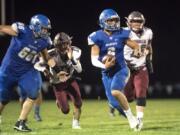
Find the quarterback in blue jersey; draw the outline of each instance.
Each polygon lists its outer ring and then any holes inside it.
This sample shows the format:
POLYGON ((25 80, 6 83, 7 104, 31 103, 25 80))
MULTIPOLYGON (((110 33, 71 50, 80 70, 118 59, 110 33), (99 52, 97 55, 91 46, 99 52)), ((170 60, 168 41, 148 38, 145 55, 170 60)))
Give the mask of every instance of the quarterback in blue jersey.
POLYGON ((133 115, 130 108, 127 100, 124 94, 123 95, 123 90, 129 78, 130 73, 124 59, 123 49, 125 44, 134 49, 134 54, 138 57, 141 53, 140 47, 139 46, 136 42, 132 41, 129 38, 129 33, 131 32, 120 27, 120 18, 118 14, 112 9, 106 9, 104 10, 103 10, 99 17, 99 24, 102 29, 99 30, 94 32, 88 36, 88 43, 91 47, 91 60, 93 65, 102 69, 102 79, 105 89, 106 95, 110 104, 111 105, 118 110, 120 109, 120 105, 121 105, 128 120, 130 125, 130 128, 134 129, 137 125, 137 121, 135 117, 133 115))
POLYGON ((27 98, 23 105, 19 118, 14 127, 16 130, 25 132, 32 131, 27 126, 25 122, 35 100, 38 96, 42 81, 39 71, 34 69, 34 64, 38 56, 39 55, 43 55, 42 56, 50 67, 56 66, 54 60, 49 58, 46 49, 50 44, 50 39, 49 35, 50 35, 49 31, 51 28, 50 20, 45 16, 41 14, 37 14, 31 18, 29 26, 19 22, 13 23, 11 26, 7 25, 0 25, 0 33, 6 34, 12 36, 11 42, 9 47, 5 55, 1 64, 0 71, 0 116, 5 106, 10 100, 11 91, 13 87, 17 85, 27 94, 27 98))

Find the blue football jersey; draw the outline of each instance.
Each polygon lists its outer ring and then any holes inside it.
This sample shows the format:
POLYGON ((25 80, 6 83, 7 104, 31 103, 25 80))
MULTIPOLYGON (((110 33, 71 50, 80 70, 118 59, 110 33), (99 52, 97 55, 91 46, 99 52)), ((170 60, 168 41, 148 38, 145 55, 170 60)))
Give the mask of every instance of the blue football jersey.
MULTIPOLYGON (((124 58, 123 51, 125 40, 127 40, 129 37, 130 31, 122 28, 118 31, 112 33, 114 34, 110 35, 106 35, 108 34, 103 31, 104 30, 99 30, 90 34, 88 37, 88 43, 89 45, 93 45, 96 44, 100 49, 99 60, 102 61, 103 57, 108 54, 114 55, 116 58, 116 65, 112 68, 118 69, 122 68, 127 65, 126 64, 124 58)), ((104 69, 103 70, 104 72, 104 69)))
POLYGON ((11 40, 10 45, 5 55, 1 64, 1 70, 6 73, 9 74, 10 74, 16 77, 20 76, 28 71, 33 68, 33 66, 38 56, 38 53, 49 46, 49 40, 47 39, 39 38, 35 38, 33 32, 29 27, 28 25, 23 25, 25 24, 17 22, 12 25, 16 25, 18 36, 13 36, 11 40))

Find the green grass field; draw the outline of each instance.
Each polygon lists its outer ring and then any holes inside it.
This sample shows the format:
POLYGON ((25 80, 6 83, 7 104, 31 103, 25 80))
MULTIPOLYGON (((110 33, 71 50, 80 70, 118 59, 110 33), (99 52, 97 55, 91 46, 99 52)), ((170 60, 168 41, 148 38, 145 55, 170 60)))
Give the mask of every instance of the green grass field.
MULTIPOLYGON (((164 100, 147 100, 147 107, 145 112, 144 125, 144 129, 140 132, 135 132, 129 129, 128 123, 126 119, 120 116, 119 116, 117 112, 115 117, 109 117, 108 110, 107 101, 103 100, 84 100, 82 111, 81 124, 82 130, 75 130, 71 129, 72 113, 72 109, 68 115, 63 115, 56 107, 55 101, 45 101, 42 105, 42 110, 41 112, 43 120, 42 122, 36 122, 33 118, 33 113, 31 113, 28 124, 34 131, 30 133, 21 133, 13 130, 14 123, 17 119, 20 109, 20 104, 17 102, 11 102, 6 108, 3 113, 3 122, 0 126, 1 132, 0 130, 0 135, 21 135, 25 134, 36 135, 137 135, 135 134, 142 135, 180 135, 180 100, 170 100, 172 99, 167 100, 163 99, 164 100)), ((130 105, 134 113, 135 111, 135 105, 134 103, 130 105)))

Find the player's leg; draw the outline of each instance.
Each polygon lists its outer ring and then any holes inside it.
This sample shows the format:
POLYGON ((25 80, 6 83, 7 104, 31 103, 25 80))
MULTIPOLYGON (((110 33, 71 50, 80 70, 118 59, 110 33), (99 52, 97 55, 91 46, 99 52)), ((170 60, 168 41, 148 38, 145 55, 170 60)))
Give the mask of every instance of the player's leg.
POLYGON ((27 97, 27 92, 26 94, 25 90, 22 89, 24 88, 17 87, 17 89, 16 90, 19 96, 19 101, 22 108, 23 104, 27 97))
POLYGON ((71 84, 71 86, 72 88, 68 90, 70 94, 71 100, 73 101, 74 107, 73 117, 72 126, 73 129, 81 129, 80 124, 81 109, 82 105, 82 100, 79 86, 77 82, 75 81, 74 80, 71 84))
POLYGON ((130 77, 124 89, 124 93, 128 101, 129 102, 133 102, 134 101, 136 97, 135 96, 134 80, 134 75, 133 72, 130 76, 130 77))
POLYGON ((57 107, 60 109, 63 114, 68 114, 70 110, 70 108, 68 102, 67 93, 65 89, 67 86, 67 84, 65 83, 61 83, 63 84, 58 84, 53 87, 54 89, 54 95, 55 93, 57 107))
MULTIPOLYGON (((39 93, 38 97, 35 102, 34 105, 34 117, 36 121, 42 121, 40 114, 40 107, 42 100, 42 95, 40 90, 39 93)), ((19 100, 19 101, 21 105, 21 107, 23 107, 23 103, 24 103, 27 97, 27 94, 25 90, 22 89, 24 88, 17 87, 17 90, 19 97, 20 95, 19 100)))
POLYGON ((122 92, 129 78, 129 69, 126 67, 122 69, 113 76, 113 79, 111 85, 111 90, 112 90, 111 92, 112 94, 118 101, 122 106, 123 109, 126 115, 129 122, 131 128, 135 128, 137 125, 137 121, 133 114, 132 113, 128 102, 126 97, 123 92, 122 92))
POLYGON ((14 129, 19 130, 17 131, 27 132, 32 131, 26 124, 26 120, 29 114, 32 109, 33 105, 35 101, 38 96, 39 91, 41 87, 42 81, 41 76, 39 72, 35 70, 32 70, 28 72, 21 77, 19 81, 19 86, 27 93, 27 97, 22 107, 21 112, 19 118, 14 127, 14 129))
POLYGON ((121 106, 117 99, 113 96, 111 92, 111 88, 112 78, 111 78, 105 74, 103 74, 102 81, 105 89, 105 93, 109 102, 109 103, 113 108, 117 109, 117 110, 122 116, 126 117, 126 116, 122 108, 121 107, 121 106))
POLYGON ((139 74, 136 74, 134 78, 134 82, 136 93, 136 110, 137 118, 139 123, 138 128, 138 130, 141 130, 143 126, 144 108, 145 110, 146 102, 146 95, 149 83, 149 79, 148 72, 149 71, 141 69, 138 73, 139 74))
POLYGON ((39 94, 37 99, 36 100, 34 104, 34 117, 36 121, 42 121, 42 119, 40 113, 40 109, 42 102, 43 98, 42 100, 42 94, 41 90, 39 90, 39 94))
POLYGON ((12 79, 14 78, 11 78, 7 75, 0 71, 0 123, 2 123, 2 113, 6 105, 10 101, 11 91, 9 90, 13 90, 12 89, 15 84, 15 80, 12 79))

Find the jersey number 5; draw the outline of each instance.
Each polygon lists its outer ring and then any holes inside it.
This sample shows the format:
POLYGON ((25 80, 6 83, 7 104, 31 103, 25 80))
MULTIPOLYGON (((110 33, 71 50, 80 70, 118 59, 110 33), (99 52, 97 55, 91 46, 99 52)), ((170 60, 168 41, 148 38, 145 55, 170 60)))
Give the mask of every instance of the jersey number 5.
POLYGON ((29 49, 31 48, 25 47, 18 53, 18 55, 19 57, 26 60, 26 61, 30 62, 30 60, 33 64, 35 62, 37 55, 36 56, 37 52, 36 51, 29 49))

